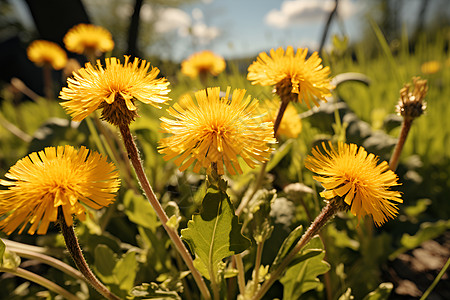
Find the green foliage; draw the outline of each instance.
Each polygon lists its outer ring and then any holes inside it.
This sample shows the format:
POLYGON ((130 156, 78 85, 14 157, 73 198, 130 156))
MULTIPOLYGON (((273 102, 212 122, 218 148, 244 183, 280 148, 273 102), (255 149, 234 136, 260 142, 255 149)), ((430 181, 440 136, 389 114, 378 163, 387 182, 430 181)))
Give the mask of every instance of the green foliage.
POLYGON ((393 284, 391 283, 381 283, 377 288, 377 289, 371 292, 366 296, 362 299, 365 300, 383 300, 388 299, 390 295, 393 288, 393 284))
POLYGON ((123 204, 125 207, 124 211, 130 221, 145 228, 147 228, 155 232, 160 225, 155 212, 148 201, 141 195, 136 195, 133 190, 128 190, 125 194, 123 200, 123 204))
POLYGON ((308 243, 294 261, 296 263, 287 269, 286 273, 280 280, 284 287, 284 299, 290 300, 299 299, 302 294, 312 289, 316 289, 322 286, 322 282, 316 277, 327 272, 330 268, 329 264, 323 260, 325 253, 323 249, 323 245, 319 237, 315 237, 308 243))
POLYGON ((95 268, 96 274, 102 282, 109 286, 113 292, 123 296, 127 295, 129 290, 133 287, 137 269, 136 253, 131 251, 127 253, 118 259, 116 254, 109 248, 105 245, 98 245, 95 249, 95 268))
POLYGON ((162 289, 159 285, 153 282, 149 284, 144 282, 142 285, 134 287, 130 292, 130 296, 126 298, 132 300, 145 299, 174 299, 178 300, 181 299, 176 292, 162 289))
POLYGON ((217 186, 211 185, 208 189, 203 201, 202 210, 200 214, 194 214, 192 218, 188 223, 187 228, 181 231, 182 237, 189 245, 196 257, 194 262, 203 276, 209 279, 213 276, 217 276, 221 267, 223 260, 232 255, 240 253, 250 246, 250 241, 241 234, 241 226, 236 215, 227 194, 220 190, 217 186))

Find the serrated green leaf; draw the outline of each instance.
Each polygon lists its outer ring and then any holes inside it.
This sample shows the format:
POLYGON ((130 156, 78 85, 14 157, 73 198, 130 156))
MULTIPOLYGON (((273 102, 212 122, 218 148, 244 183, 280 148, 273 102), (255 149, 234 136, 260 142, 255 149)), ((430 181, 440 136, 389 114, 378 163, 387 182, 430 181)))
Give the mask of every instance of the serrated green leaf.
POLYGON ((169 291, 162 289, 157 283, 151 282, 153 283, 144 283, 139 286, 134 287, 130 292, 127 298, 131 300, 146 299, 158 299, 163 300, 172 299, 181 300, 180 296, 174 291, 169 291))
POLYGON ((326 273, 330 267, 328 263, 323 260, 325 253, 323 249, 323 245, 319 237, 315 237, 308 243, 300 254, 307 255, 315 254, 306 260, 302 260, 298 263, 287 269, 286 273, 280 280, 284 287, 283 299, 290 300, 298 299, 304 293, 312 289, 318 288, 322 283, 318 280, 317 276, 326 273), (320 253, 317 255, 317 249, 322 249, 320 253))
POLYGON ((296 228, 295 228, 284 241, 277 254, 272 265, 271 264, 270 270, 272 270, 276 269, 283 259, 288 253, 289 251, 295 244, 300 238, 303 232, 303 228, 304 227, 300 226, 296 228))
POLYGON ((377 288, 377 289, 371 292, 366 296, 362 299, 365 300, 383 300, 388 299, 390 295, 393 288, 393 284, 389 282, 385 282, 387 283, 381 283, 377 288))
POLYGON ((125 195, 123 201, 125 208, 124 212, 130 220, 134 223, 142 226, 146 228, 151 229, 154 233, 160 224, 157 218, 156 213, 149 202, 141 195, 136 195, 134 191, 128 190, 125 195))
POLYGON ((230 201, 227 195, 212 184, 208 189, 202 203, 202 213, 194 215, 188 223, 188 228, 181 230, 182 239, 186 241, 196 256, 195 263, 202 275, 209 279, 211 274, 217 275, 219 269, 219 265, 223 259, 232 255, 242 252, 250 246, 250 240, 243 236, 240 232, 241 228, 230 201))
POLYGON ((2 240, 0 238, 0 265, 2 265, 3 261, 3 254, 4 256, 6 246, 2 240))
POLYGON ((120 289, 127 291, 131 289, 134 285, 134 281, 136 276, 137 270, 138 265, 136 259, 136 252, 127 252, 122 258, 118 260, 114 268, 113 273, 115 277, 120 289))

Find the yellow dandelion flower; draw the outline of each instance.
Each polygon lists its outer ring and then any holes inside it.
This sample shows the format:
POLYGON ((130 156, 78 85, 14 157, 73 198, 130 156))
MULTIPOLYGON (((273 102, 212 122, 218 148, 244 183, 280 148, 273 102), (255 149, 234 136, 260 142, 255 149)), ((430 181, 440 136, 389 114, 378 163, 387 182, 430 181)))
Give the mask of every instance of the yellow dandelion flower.
POLYGON ((90 24, 78 24, 69 30, 64 37, 63 41, 67 50, 76 53, 81 54, 94 53, 98 56, 102 53, 110 51, 114 48, 114 44, 111 33, 103 27, 90 24))
POLYGON ((329 141, 329 150, 323 142, 324 154, 320 152, 318 147, 312 151, 312 156, 308 156, 305 162, 305 167, 319 175, 312 177, 321 183, 326 190, 320 194, 326 199, 332 199, 337 196, 343 199, 344 203, 350 207, 351 212, 358 217, 358 219, 366 215, 372 215, 375 224, 379 226, 386 222, 388 218, 392 218, 398 213, 397 203, 402 203, 401 192, 390 190, 391 187, 399 185, 397 176, 393 171, 389 170, 389 165, 384 161, 378 165, 378 158, 373 154, 368 154, 363 147, 359 147, 354 144, 346 144, 339 142, 337 151, 332 145, 329 141))
POLYGON ((441 63, 438 61, 434 60, 423 63, 421 66, 421 72, 424 74, 434 74, 441 70, 441 63))
POLYGON ((133 62, 129 62, 129 57, 125 55, 125 60, 123 66, 117 58, 107 58, 105 69, 98 59, 96 68, 88 62, 84 67, 73 73, 73 78, 67 78, 68 87, 64 87, 60 93, 60 98, 68 101, 61 103, 64 108, 72 117, 74 121, 81 121, 98 108, 102 108, 102 118, 114 125, 128 125, 134 120, 137 115, 136 108, 134 104, 135 100, 160 108, 159 105, 171 99, 167 96, 170 91, 168 88, 169 82, 164 78, 157 78, 160 69, 154 67, 148 72, 150 66, 149 62, 135 58, 133 62))
POLYGON ((64 68, 67 62, 67 56, 65 51, 57 44, 49 41, 41 40, 35 40, 28 46, 27 51, 27 55, 30 61, 34 62, 37 66, 41 67, 46 64, 51 65, 53 69, 58 70, 64 68))
POLYGON ((411 92, 410 90, 411 86, 408 82, 400 91, 400 98, 396 108, 397 113, 406 119, 414 119, 418 117, 423 114, 426 109, 426 105, 425 98, 428 90, 427 81, 418 77, 413 77, 413 82, 414 86, 411 92))
MULTIPOLYGON (((285 111, 284 115, 277 132, 277 135, 283 135, 288 138, 297 138, 301 132, 302 126, 301 120, 296 109, 292 106, 288 106, 285 111)), ((264 101, 260 106, 264 114, 263 121, 275 121, 280 104, 280 100, 274 99, 273 101, 269 100, 264 101)))
POLYGON ((72 217, 74 213, 80 220, 85 220, 85 205, 95 209, 99 209, 113 202, 115 194, 119 188, 120 182, 114 164, 106 162, 106 158, 95 152, 89 152, 84 146, 77 150, 71 146, 47 147, 43 151, 35 152, 20 160, 13 166, 5 176, 8 180, 0 180, 0 184, 8 188, 0 191, 0 215, 7 217, 0 221, 0 228, 9 235, 22 224, 19 234, 24 230, 25 226, 30 223, 29 234, 45 234, 50 222, 57 221, 59 208, 61 208, 67 225, 71 226, 73 222, 72 217))
POLYGON ((160 153, 165 154, 164 159, 169 160, 178 156, 175 163, 182 172, 195 163, 194 172, 199 172, 202 167, 210 171, 211 164, 216 164, 218 175, 224 175, 224 165, 230 174, 242 173, 238 159, 238 155, 253 169, 257 163, 267 161, 272 151, 268 144, 275 142, 272 122, 262 122, 261 115, 257 114, 258 102, 249 96, 244 99, 246 91, 238 89, 234 90, 229 101, 231 87, 228 87, 225 97, 220 97, 220 87, 215 87, 195 92, 196 104, 189 95, 183 101, 187 108, 182 107, 176 103, 173 107, 168 109, 169 114, 176 119, 161 118, 161 127, 163 131, 173 135, 162 139, 158 149, 160 153))
POLYGON ((203 76, 209 73, 212 75, 216 76, 222 72, 223 72, 226 66, 225 60, 221 57, 208 50, 207 50, 192 54, 188 59, 183 61, 181 65, 181 72, 185 75, 190 77, 195 78, 200 75, 203 76))
POLYGON ((329 67, 323 67, 321 63, 322 61, 317 52, 315 52, 306 60, 308 49, 299 48, 295 54, 293 49, 290 45, 285 52, 282 47, 275 50, 271 49, 270 56, 266 52, 261 52, 256 61, 249 66, 247 78, 254 85, 258 84, 264 86, 275 86, 275 91, 283 102, 295 101, 303 102, 310 108, 310 101, 319 106, 317 99, 326 101, 326 97, 331 95, 330 90, 334 88, 330 83, 330 71, 329 67))

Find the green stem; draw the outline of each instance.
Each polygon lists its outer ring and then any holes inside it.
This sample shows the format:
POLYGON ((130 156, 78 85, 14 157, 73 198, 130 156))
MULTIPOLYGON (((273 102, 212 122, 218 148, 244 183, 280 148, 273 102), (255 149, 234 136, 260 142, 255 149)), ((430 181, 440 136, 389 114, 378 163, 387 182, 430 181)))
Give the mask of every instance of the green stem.
POLYGON ((429 295, 438 283, 447 270, 450 265, 450 258, 449 258, 446 263, 443 267, 440 272, 434 280, 433 282, 424 293, 420 299, 421 300, 426 300, 429 295))
POLYGON ((398 165, 400 156, 407 137, 412 124, 413 120, 412 118, 405 118, 402 124, 402 126, 399 138, 395 147, 394 152, 390 160, 389 165, 391 170, 394 171, 396 170, 398 165))
POLYGON ((58 215, 59 222, 61 229, 62 234, 64 238, 67 248, 77 267, 90 284, 102 295, 106 298, 112 300, 120 300, 120 298, 110 291, 109 291, 107 287, 102 284, 92 272, 84 258, 76 236, 72 226, 68 226, 65 221, 63 213, 61 208, 59 208, 58 215))
POLYGON ((72 277, 86 281, 81 272, 77 270, 69 265, 59 260, 47 255, 41 253, 37 253, 26 249, 26 248, 17 247, 13 247, 7 246, 8 249, 13 252, 22 257, 29 259, 33 259, 49 265, 63 272, 72 277))
POLYGON ((58 285, 51 281, 41 276, 21 268, 12 269, 0 267, 0 272, 5 272, 13 274, 17 276, 33 282, 42 286, 49 290, 61 295, 69 300, 80 300, 79 298, 58 285))
POLYGON ((200 273, 195 267, 191 256, 178 234, 174 229, 167 225, 168 217, 156 197, 144 171, 138 152, 136 145, 129 129, 128 125, 120 125, 119 127, 123 140, 126 149, 139 181, 144 192, 157 215, 176 248, 191 272, 199 288, 202 295, 205 299, 211 299, 209 291, 200 273))
POLYGON ((322 210, 321 212, 315 219, 308 229, 303 235, 299 241, 296 245, 288 254, 282 261, 277 269, 270 273, 270 277, 262 286, 258 293, 254 296, 252 300, 259 300, 269 289, 273 284, 283 273, 289 264, 302 249, 311 239, 315 235, 319 232, 319 231, 336 213, 339 209, 339 206, 334 203, 334 200, 331 200, 322 210))
MULTIPOLYGON (((248 202, 252 199, 255 194, 261 187, 266 174, 266 172, 267 162, 264 162, 261 167, 260 171, 258 174, 257 178, 253 187, 252 192, 250 196, 243 199, 238 207, 235 212, 237 216, 240 216, 243 210, 248 204, 248 202)), ((282 120, 285 111, 289 103, 289 101, 281 101, 280 107, 277 114, 274 124, 274 135, 275 137, 278 130, 282 120)))
POLYGON ((264 245, 264 240, 260 242, 257 242, 257 249, 255 262, 253 278, 254 282, 253 293, 254 293, 258 290, 259 280, 259 271, 261 263, 263 247, 264 245))
POLYGON ((238 282, 239 290, 240 294, 244 296, 245 294, 245 287, 246 289, 245 280, 245 271, 241 254, 238 254, 233 256, 235 260, 237 269, 238 271, 238 282))

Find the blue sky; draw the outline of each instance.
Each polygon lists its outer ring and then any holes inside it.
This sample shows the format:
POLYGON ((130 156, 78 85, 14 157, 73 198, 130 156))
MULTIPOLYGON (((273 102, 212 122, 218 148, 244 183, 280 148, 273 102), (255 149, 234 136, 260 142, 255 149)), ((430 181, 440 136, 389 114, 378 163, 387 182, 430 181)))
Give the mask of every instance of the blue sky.
MULTIPOLYGON (((193 21, 191 25, 195 23, 195 17, 200 10, 202 17, 197 22, 205 25, 209 28, 217 29, 215 38, 203 43, 200 41, 192 51, 208 48, 227 58, 251 55, 274 47, 292 45, 296 47, 317 48, 328 13, 334 5, 334 0, 307 0, 285 1, 263 0, 214 0, 205 2, 198 2, 181 8, 182 10, 191 16, 193 21)), ((353 38, 358 38, 360 33, 360 21, 364 12, 365 6, 361 4, 361 1, 341 0, 339 14, 339 21, 333 24, 332 31, 348 35, 353 38)), ((192 48, 192 44, 186 43, 186 47, 192 48)), ((180 44, 179 48, 186 48, 180 44)))
MULTIPOLYGON (((177 8, 161 8, 157 11, 144 1, 141 13, 141 30, 145 32, 145 26, 157 19, 155 26, 157 32, 164 35, 171 36, 170 47, 165 46, 152 48, 154 52, 162 57, 179 61, 199 50, 209 49, 226 58, 234 58, 255 56, 261 51, 266 51, 272 48, 291 46, 298 47, 306 47, 315 50, 318 46, 327 16, 334 5, 334 0, 199 0, 194 3, 177 8)), ((365 17, 371 1, 363 0, 340 0, 338 14, 331 27, 330 36, 334 33, 349 35, 350 41, 356 41, 363 32, 367 21, 365 17)), ((133 0, 116 0, 119 5, 115 16, 127 24, 132 11, 133 0)), ((400 14, 404 16, 406 21, 414 22, 408 16, 416 16, 418 7, 421 0, 408 0, 404 10, 400 14)), ((111 0, 82 0, 89 12, 89 8, 100 8, 111 0)), ((16 5, 18 12, 28 25, 32 26, 31 16, 27 16, 27 12, 23 5, 16 5)), ((439 3, 439 0, 431 0, 431 4, 439 3)), ((14 0, 11 2, 15 4, 22 2, 14 0)))

